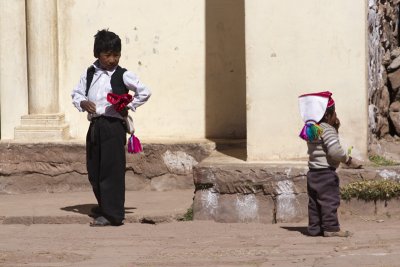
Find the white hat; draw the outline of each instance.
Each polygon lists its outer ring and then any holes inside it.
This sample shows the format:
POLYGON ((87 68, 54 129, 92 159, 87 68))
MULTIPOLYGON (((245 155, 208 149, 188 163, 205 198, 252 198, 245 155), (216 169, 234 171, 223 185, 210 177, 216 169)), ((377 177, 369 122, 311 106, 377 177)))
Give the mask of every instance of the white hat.
POLYGON ((315 140, 322 133, 322 129, 318 126, 318 122, 322 119, 325 113, 327 108, 334 105, 334 101, 331 97, 332 93, 328 91, 323 92, 312 93, 299 96, 299 104, 300 114, 302 118, 305 123, 305 125, 300 133, 300 137, 306 141, 315 140))

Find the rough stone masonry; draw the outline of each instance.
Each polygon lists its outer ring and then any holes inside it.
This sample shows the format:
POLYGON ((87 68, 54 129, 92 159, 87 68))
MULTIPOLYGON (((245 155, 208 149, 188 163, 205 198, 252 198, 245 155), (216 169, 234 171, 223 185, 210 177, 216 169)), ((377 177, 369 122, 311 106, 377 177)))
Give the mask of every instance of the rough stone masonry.
MULTIPOLYGON (((306 176, 308 169, 307 165, 291 164, 206 164, 202 163, 194 167, 194 180, 196 189, 193 208, 194 214, 194 219, 203 220, 213 220, 219 222, 259 222, 266 223, 299 222, 307 219, 307 210, 308 202, 306 176)), ((341 214, 371 216, 381 215, 394 217, 400 215, 400 210, 396 207, 400 204, 398 200, 382 203, 351 200, 351 203, 342 203, 341 214)), ((380 167, 368 167, 361 170, 339 169, 338 174, 340 178, 341 186, 356 181, 374 179, 385 179, 400 180, 400 166, 388 168, 380 167)))

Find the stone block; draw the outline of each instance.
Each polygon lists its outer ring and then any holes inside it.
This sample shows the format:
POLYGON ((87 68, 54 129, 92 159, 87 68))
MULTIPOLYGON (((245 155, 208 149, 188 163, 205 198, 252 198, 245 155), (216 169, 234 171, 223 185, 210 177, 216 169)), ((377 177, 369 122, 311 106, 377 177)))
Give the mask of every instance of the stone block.
POLYGON ((191 174, 193 166, 197 165, 198 163, 194 157, 184 151, 179 150, 177 151, 166 150, 162 155, 162 158, 165 165, 169 171, 169 172, 177 174, 191 174))
POLYGON ((400 199, 397 198, 386 201, 379 200, 375 202, 376 201, 368 201, 353 199, 349 201, 342 201, 339 210, 341 216, 346 218, 357 217, 373 220, 394 218, 396 219, 400 218, 400 199))
POLYGON ((306 220, 308 217, 308 195, 304 193, 299 194, 287 193, 283 193, 276 196, 276 223, 283 223, 298 222, 306 220))
POLYGON ((391 63, 388 67, 388 70, 391 71, 398 69, 400 66, 400 57, 396 57, 391 63))
POLYGON ((390 82, 392 88, 396 91, 400 86, 400 69, 398 69, 393 72, 388 74, 388 78, 390 82))
POLYGON ((395 129, 396 133, 396 134, 400 135, 400 112, 394 112, 390 111, 389 114, 390 119, 395 129))
POLYGON ((210 190, 197 190, 195 193, 193 205, 193 219, 196 220, 215 220, 216 213, 218 205, 219 194, 217 192, 213 192, 210 190))
POLYGON ((399 198, 395 198, 387 201, 382 201, 380 200, 375 203, 376 207, 376 216, 382 219, 389 218, 393 218, 397 219, 400 218, 400 200, 399 198))
MULTIPOLYGON (((339 168, 337 171, 338 176, 340 181, 340 185, 341 187, 350 183, 363 180, 363 176, 366 176, 364 175, 370 172, 370 171, 366 169, 345 169, 339 168)), ((374 174, 375 176, 375 171, 374 174)))
POLYGON ((270 177, 256 171, 248 166, 235 166, 233 169, 232 166, 221 166, 217 167, 211 166, 202 166, 198 167, 196 166, 193 173, 195 185, 200 188, 204 185, 212 185, 215 190, 222 194, 232 194, 239 193, 244 194, 257 193, 265 191, 265 188, 271 187, 267 184, 271 182, 270 177))
POLYGON ((262 194, 220 194, 213 192, 210 190, 200 190, 195 193, 193 211, 195 220, 213 220, 219 222, 230 223, 247 222, 274 223, 274 202, 271 196, 267 196, 262 194))
MULTIPOLYGON (((380 137, 384 137, 385 135, 389 134, 389 123, 388 116, 383 116, 379 114, 376 117, 376 126, 374 130, 374 133, 376 133, 376 135, 380 137)), ((390 113, 389 114, 390 116, 390 113)))
POLYGON ((352 199, 348 201, 342 201, 338 210, 340 217, 347 218, 353 218, 355 217, 367 219, 371 219, 375 218, 376 212, 376 206, 374 201, 367 201, 355 199, 352 199))
POLYGON ((216 181, 214 173, 213 168, 207 167, 203 167, 196 166, 193 170, 193 179, 195 184, 212 184, 214 185, 216 181))
POLYGON ((294 179, 288 179, 286 178, 282 180, 274 180, 272 183, 273 191, 273 195, 288 194, 292 194, 307 193, 307 185, 306 176, 301 176, 303 177, 297 177, 294 179))
POLYGON ((244 194, 257 194, 262 192, 267 195, 271 195, 274 194, 274 189, 275 181, 283 180, 294 179, 295 183, 295 192, 305 192, 306 189, 305 178, 306 173, 303 167, 279 166, 271 165, 271 167, 265 168, 265 165, 249 164, 230 164, 216 166, 199 164, 201 165, 194 167, 194 180, 195 184, 198 188, 202 188, 201 184, 205 184, 212 185, 216 191, 222 194, 233 194, 237 193, 244 194))
POLYGON ((384 86, 380 94, 380 97, 377 102, 377 106, 379 110, 379 113, 387 117, 388 111, 389 113, 390 100, 390 96, 388 88, 385 86, 384 86))
POLYGON ((151 190, 150 179, 148 179, 144 176, 142 175, 138 175, 133 172, 129 170, 126 172, 125 179, 125 187, 127 191, 132 191, 147 190, 151 190))
POLYGON ((190 189, 194 189, 193 179, 192 176, 188 175, 185 176, 169 174, 166 174, 161 176, 152 178, 150 183, 151 189, 152 190, 158 191, 162 191, 190 189))
POLYGON ((45 192, 54 193, 72 191, 90 191, 91 187, 87 177, 87 175, 79 175, 75 173, 67 173, 58 175, 54 177, 47 175, 35 173, 31 173, 29 174, 25 174, 9 176, 0 176, 0 193, 11 194, 28 193, 45 192))
POLYGON ((216 190, 222 194, 233 194, 237 193, 244 194, 252 194, 262 192, 265 184, 267 184, 270 182, 270 178, 267 176, 261 176, 255 172, 250 168, 245 168, 241 169, 216 169, 214 175, 216 180, 215 185, 216 190))
MULTIPOLYGON (((87 177, 86 162, 86 148, 84 142, 70 142, 58 143, 38 143, 0 142, 0 193, 58 192, 91 190, 87 177)), ((194 188, 192 176, 192 165, 188 164, 187 158, 192 158, 191 164, 195 164, 209 155, 212 147, 207 142, 197 143, 143 144, 144 153, 126 155, 126 190, 151 190, 151 179, 156 178, 153 182, 153 189, 157 190, 194 188), (171 155, 167 160, 164 155, 171 155)))
POLYGON ((376 170, 376 179, 387 179, 391 180, 400 181, 400 170, 397 168, 384 167, 376 170))
POLYGON ((294 193, 300 194, 301 193, 307 193, 307 179, 306 175, 301 175, 303 176, 298 176, 293 178, 292 180, 293 184, 293 189, 294 193))

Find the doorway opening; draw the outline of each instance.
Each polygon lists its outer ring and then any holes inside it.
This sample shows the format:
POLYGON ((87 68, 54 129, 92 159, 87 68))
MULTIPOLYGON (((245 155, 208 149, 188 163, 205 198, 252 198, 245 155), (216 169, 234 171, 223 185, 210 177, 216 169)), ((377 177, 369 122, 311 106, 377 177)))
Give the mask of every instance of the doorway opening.
POLYGON ((205 4, 206 10, 206 92, 206 138, 215 141, 217 146, 217 151, 221 152, 230 156, 245 160, 247 156, 246 149, 246 69, 245 46, 245 5, 244 0, 206 0, 205 4))

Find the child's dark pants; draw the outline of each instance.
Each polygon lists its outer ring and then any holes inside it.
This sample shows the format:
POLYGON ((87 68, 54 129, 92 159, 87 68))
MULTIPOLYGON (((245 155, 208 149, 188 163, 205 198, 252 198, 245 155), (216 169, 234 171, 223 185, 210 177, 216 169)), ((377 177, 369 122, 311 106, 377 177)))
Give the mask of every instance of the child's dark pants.
POLYGON ((340 227, 337 214, 337 210, 340 204, 340 199, 339 178, 334 170, 326 168, 327 169, 321 169, 310 170, 307 174, 307 189, 309 198, 308 209, 309 221, 308 230, 309 234, 314 236, 322 234, 325 231, 330 231, 334 232, 340 230, 340 227))
POLYGON ((125 200, 125 168, 126 162, 125 153, 126 135, 124 127, 120 119, 101 116, 92 120, 86 137, 87 167, 89 179, 93 189, 95 196, 104 216, 113 224, 121 224, 125 216, 124 204, 125 200))

